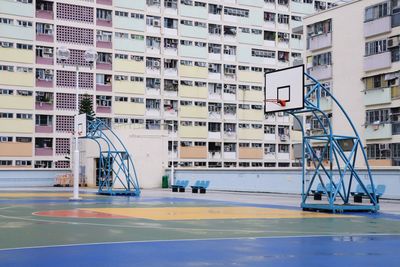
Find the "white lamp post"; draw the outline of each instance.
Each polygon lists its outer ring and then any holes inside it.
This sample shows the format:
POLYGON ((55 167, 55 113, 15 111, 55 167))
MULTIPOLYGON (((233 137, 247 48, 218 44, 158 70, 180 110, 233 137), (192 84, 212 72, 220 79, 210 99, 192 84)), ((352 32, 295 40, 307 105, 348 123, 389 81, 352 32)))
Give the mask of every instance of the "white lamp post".
POLYGON ((172 145, 171 149, 172 151, 171 168, 171 186, 175 184, 174 177, 174 149, 175 151, 174 146, 174 139, 175 127, 174 123, 170 124, 167 125, 172 126, 172 145))
MULTIPOLYGON (((73 178, 74 176, 73 189, 73 196, 70 200, 80 200, 79 193, 79 138, 78 140, 79 135, 76 128, 74 130, 75 140, 74 161, 73 178)), ((70 50, 65 47, 61 47, 57 49, 56 55, 58 59, 60 59, 64 66, 64 62, 69 59, 70 55, 70 50)), ((76 112, 75 121, 79 113, 79 68, 77 63, 76 66, 76 80, 75 84, 76 88, 76 112)), ((84 57, 86 61, 90 63, 90 68, 92 65, 97 59, 97 54, 95 50, 90 49, 85 52, 84 57)))

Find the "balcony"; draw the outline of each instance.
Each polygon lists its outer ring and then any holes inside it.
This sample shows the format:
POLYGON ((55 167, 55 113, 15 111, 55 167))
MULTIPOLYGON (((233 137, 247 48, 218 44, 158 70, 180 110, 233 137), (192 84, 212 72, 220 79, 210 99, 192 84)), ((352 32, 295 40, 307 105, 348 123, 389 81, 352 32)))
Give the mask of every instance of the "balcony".
POLYGON ((390 139, 392 136, 392 125, 388 123, 384 123, 386 124, 375 124, 367 125, 366 129, 365 130, 365 139, 367 140, 386 139, 390 139))
POLYGON ((98 18, 97 16, 96 21, 96 25, 98 26, 107 27, 111 27, 113 26, 112 22, 112 18, 111 11, 108 13, 107 13, 106 17, 98 18))
POLYGON ((49 42, 53 42, 54 40, 54 35, 52 34, 47 34, 37 33, 36 36, 36 41, 49 42))
POLYGON ((38 57, 37 55, 36 60, 36 64, 51 65, 54 65, 54 59, 51 57, 38 57))
POLYGON ((37 79, 36 80, 36 87, 40 87, 51 88, 53 87, 53 80, 37 79))
POLYGON ((391 67, 391 52, 383 52, 385 53, 381 53, 364 57, 364 71, 370 71, 387 68, 391 67))
POLYGON ((221 151, 209 151, 208 154, 208 158, 211 159, 221 159, 222 157, 221 151))
POLYGON ((112 87, 111 83, 107 84, 96 84, 96 91, 108 92, 112 92, 112 87))
POLYGON ((280 152, 281 153, 277 153, 277 159, 280 160, 290 160, 290 153, 286 153, 280 152))
POLYGON ((112 63, 110 62, 97 62, 96 65, 96 69, 107 70, 112 70, 112 63))
POLYGON ((53 125, 36 125, 35 128, 35 133, 53 133, 53 125))
POLYGON ((101 40, 97 40, 96 42, 96 46, 97 48, 101 48, 112 49, 112 42, 110 41, 101 40))
POLYGON ((376 105, 390 103, 391 101, 391 88, 381 88, 377 89, 369 90, 364 91, 364 105, 367 106, 372 105, 376 105))
POLYGON ((313 36, 308 38, 307 42, 307 49, 311 51, 317 50, 330 47, 332 44, 332 33, 324 33, 326 34, 321 34, 313 36))
POLYGON ((369 37, 380 34, 390 32, 392 28, 391 27, 391 16, 387 16, 374 20, 365 22, 364 25, 364 37, 369 37))
POLYGON ((221 133, 220 131, 214 132, 210 132, 209 130, 208 134, 208 138, 213 139, 221 139, 221 133))
POLYGON ((314 78, 318 80, 322 80, 329 79, 332 77, 332 65, 324 65, 320 66, 315 66, 308 69, 308 73, 314 78))
POLYGON ((110 5, 111 6, 113 2, 112 0, 96 0, 96 3, 99 4, 106 5, 110 5))
POLYGON ((35 148, 35 156, 53 156, 53 148, 51 147, 44 147, 40 148, 35 148))
POLYGON ((236 159, 236 152, 224 152, 223 157, 224 155, 224 159, 236 159))
POLYGON ((36 10, 36 18, 47 19, 51 20, 55 17, 54 16, 53 10, 36 10))
POLYGON ((110 106, 97 106, 96 109, 96 113, 104 113, 108 114, 112 112, 112 110, 110 106))
POLYGON ((35 105, 35 109, 38 110, 52 110, 54 109, 53 104, 53 102, 40 102, 36 101, 35 105))

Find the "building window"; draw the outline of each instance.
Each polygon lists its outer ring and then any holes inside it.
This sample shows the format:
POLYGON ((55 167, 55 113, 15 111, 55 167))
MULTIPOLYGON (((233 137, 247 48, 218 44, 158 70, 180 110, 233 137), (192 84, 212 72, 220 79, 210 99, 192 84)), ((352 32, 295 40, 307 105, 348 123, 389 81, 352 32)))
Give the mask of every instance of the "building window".
POLYGON ((387 40, 385 39, 383 40, 378 40, 370 42, 367 42, 365 45, 365 56, 368 56, 386 52, 387 50, 387 40))
POLYGON ((383 2, 385 3, 380 3, 380 4, 368 7, 365 10, 365 22, 366 22, 378 19, 389 15, 390 13, 388 2, 383 2))

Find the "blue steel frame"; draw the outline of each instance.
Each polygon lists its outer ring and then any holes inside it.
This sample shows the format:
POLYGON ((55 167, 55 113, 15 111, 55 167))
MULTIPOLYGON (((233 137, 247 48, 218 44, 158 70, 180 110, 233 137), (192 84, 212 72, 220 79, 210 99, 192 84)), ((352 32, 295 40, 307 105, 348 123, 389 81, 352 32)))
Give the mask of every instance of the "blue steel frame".
POLYGON ((141 192, 140 191, 136 170, 131 156, 121 140, 110 127, 109 127, 102 121, 96 118, 92 118, 92 120, 87 120, 87 133, 86 138, 93 140, 97 143, 100 152, 99 157, 98 175, 99 179, 99 185, 98 194, 113 195, 120 195, 139 196, 141 192), (118 180, 122 188, 117 190, 114 186, 118 180))
MULTIPOLYGON (((303 138, 302 155, 302 198, 301 207, 305 210, 322 210, 334 212, 353 211, 370 211, 375 212, 379 210, 379 206, 376 195, 372 175, 365 150, 361 140, 353 123, 343 107, 335 97, 324 86, 305 72, 305 76, 312 83, 305 85, 304 90, 311 88, 304 97, 304 108, 299 110, 291 110, 286 112, 290 114, 298 121, 301 128, 303 138), (353 135, 346 136, 333 134, 332 126, 330 122, 328 114, 321 109, 321 94, 322 92, 336 104, 342 114, 346 119, 353 131, 353 135), (323 133, 319 135, 306 135, 303 123, 296 115, 310 113, 321 127, 323 133), (353 180, 359 184, 370 201, 371 205, 356 205, 349 202, 353 180), (358 151, 360 151, 367 170, 367 178, 372 188, 372 193, 368 191, 366 186, 360 176, 356 166, 358 151), (324 193, 327 197, 327 204, 322 201, 310 203, 311 192, 312 188, 316 188, 318 182, 323 186, 324 193), (343 150, 340 144, 341 140, 350 140, 354 144, 349 153, 343 150), (322 153, 318 154, 311 143, 316 141, 325 143, 322 153), (324 166, 323 162, 325 153, 328 153, 329 167, 324 166), (312 165, 313 169, 307 170, 306 166, 309 161, 312 165), (307 174, 311 174, 311 180, 307 186, 307 174), (324 124, 322 118, 325 118, 328 123, 324 124)), ((334 116, 340 116, 339 113, 334 116)))

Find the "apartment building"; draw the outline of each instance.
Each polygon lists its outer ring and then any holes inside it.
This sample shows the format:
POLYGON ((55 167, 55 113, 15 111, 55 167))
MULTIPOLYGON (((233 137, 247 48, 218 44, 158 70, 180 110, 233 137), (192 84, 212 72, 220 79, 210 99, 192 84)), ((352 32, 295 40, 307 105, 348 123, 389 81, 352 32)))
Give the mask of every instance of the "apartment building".
MULTIPOLYGON (((364 0, 362 1, 354 1, 308 17, 304 21, 304 31, 307 42, 306 60, 308 73, 326 84, 347 110, 363 140, 371 167, 378 167, 400 166, 400 89, 399 85, 400 73, 400 0, 364 0)), ((331 119, 335 130, 344 133, 350 129, 340 118, 335 117, 335 109, 330 98, 324 97, 321 104, 325 110, 333 114, 331 119)), ((313 122, 309 121, 309 127, 311 131, 319 131, 317 127, 313 126, 313 122)))
POLYGON ((302 0, 226 0, 222 1, 162 0, 82 0, 78 1, 12 0, 0 0, 0 168, 41 169, 45 168, 70 169, 71 136, 74 121, 76 94, 76 66, 78 70, 79 100, 88 95, 92 99, 97 116, 113 127, 124 125, 151 130, 167 127, 170 132, 169 151, 177 167, 222 168, 291 167, 297 164, 291 157, 292 136, 289 116, 282 114, 263 114, 263 73, 300 62, 303 56, 303 35, 292 33, 292 28, 302 26, 302 16, 333 7, 332 1, 302 0), (93 68, 83 59, 86 49, 95 49, 99 55, 93 68), (65 63, 57 59, 55 51, 61 46, 70 49, 70 57, 65 63))

